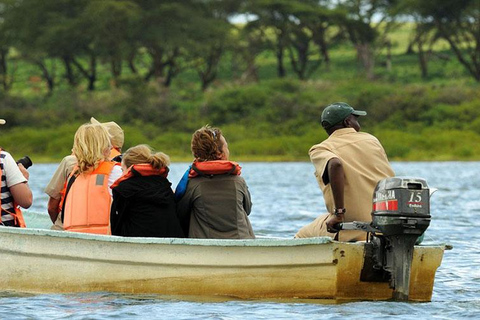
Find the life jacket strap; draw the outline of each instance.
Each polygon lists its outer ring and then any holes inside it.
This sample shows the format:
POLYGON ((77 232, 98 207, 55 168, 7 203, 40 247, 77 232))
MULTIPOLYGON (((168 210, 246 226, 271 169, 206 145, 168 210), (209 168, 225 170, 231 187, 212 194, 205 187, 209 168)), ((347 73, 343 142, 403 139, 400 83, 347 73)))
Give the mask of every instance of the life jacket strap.
POLYGON ((67 184, 63 201, 61 213, 61 217, 62 225, 64 222, 64 218, 65 204, 67 197, 69 190, 70 192, 71 187, 76 179, 76 178, 78 175, 78 171, 74 172, 73 172, 70 177, 67 184))

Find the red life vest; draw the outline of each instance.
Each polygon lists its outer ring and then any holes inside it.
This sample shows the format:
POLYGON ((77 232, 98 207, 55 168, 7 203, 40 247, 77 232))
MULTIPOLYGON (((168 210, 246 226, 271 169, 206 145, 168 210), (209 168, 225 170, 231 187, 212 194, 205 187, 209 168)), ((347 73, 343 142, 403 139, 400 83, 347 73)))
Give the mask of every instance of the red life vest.
POLYGON ((77 170, 74 170, 67 181, 73 178, 74 180, 67 192, 63 210, 63 220, 64 230, 68 231, 101 234, 109 234, 109 221, 111 201, 111 197, 108 188, 108 178, 113 168, 117 163, 109 161, 102 161, 94 171, 86 173, 75 175, 77 170))
POLYGON ((151 164, 143 163, 141 164, 135 164, 129 167, 127 171, 118 179, 115 181, 111 187, 112 189, 119 185, 122 182, 136 175, 137 174, 141 176, 161 176, 165 178, 168 176, 169 168, 165 167, 158 169, 153 168, 151 164))
POLYGON ((199 176, 210 176, 222 174, 241 175, 241 168, 239 164, 235 162, 226 160, 212 160, 214 161, 197 162, 193 162, 192 167, 189 173, 189 178, 193 178, 199 176))

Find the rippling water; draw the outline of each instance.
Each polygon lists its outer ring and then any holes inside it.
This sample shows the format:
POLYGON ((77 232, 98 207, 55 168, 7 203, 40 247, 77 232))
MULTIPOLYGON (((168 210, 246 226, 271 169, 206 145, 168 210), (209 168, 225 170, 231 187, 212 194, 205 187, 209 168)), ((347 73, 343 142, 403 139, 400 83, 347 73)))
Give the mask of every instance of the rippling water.
MULTIPOLYGON (((35 295, 6 292, 0 293, 0 319, 227 319, 370 319, 374 317, 394 319, 455 319, 478 318, 480 313, 480 252, 478 245, 480 238, 480 179, 474 174, 480 172, 480 162, 438 162, 430 163, 408 162, 393 163, 396 174, 402 176, 413 176, 426 178, 430 186, 438 189, 431 199, 432 221, 424 241, 453 244, 454 250, 445 252, 442 264, 437 272, 432 301, 427 303, 369 302, 353 302, 337 304, 327 301, 266 301, 181 299, 174 297, 147 295, 123 295, 102 292, 98 293, 50 295, 35 295)), ((243 163, 243 173, 252 195, 253 211, 250 217, 256 235, 292 237, 299 228, 310 222, 319 214, 325 211, 322 197, 313 175, 313 166, 309 163, 243 163)), ((35 165, 30 168, 30 184, 34 192, 34 205, 29 211, 29 225, 40 224, 46 219, 46 207, 47 199, 43 189, 57 166, 53 165, 35 165)), ((175 187, 187 164, 176 163, 171 166, 170 179, 175 187)))

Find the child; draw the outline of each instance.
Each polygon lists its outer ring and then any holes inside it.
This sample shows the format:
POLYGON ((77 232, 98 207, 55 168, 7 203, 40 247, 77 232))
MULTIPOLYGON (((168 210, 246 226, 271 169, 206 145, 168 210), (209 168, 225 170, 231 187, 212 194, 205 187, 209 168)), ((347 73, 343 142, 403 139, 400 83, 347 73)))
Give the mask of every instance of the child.
POLYGON ((125 173, 112 187, 113 193, 113 202, 111 210, 111 225, 112 235, 136 237, 185 237, 176 215, 176 208, 174 195, 167 177, 169 170, 169 157, 161 152, 154 153, 148 145, 139 145, 129 149, 123 154, 122 167, 125 173))

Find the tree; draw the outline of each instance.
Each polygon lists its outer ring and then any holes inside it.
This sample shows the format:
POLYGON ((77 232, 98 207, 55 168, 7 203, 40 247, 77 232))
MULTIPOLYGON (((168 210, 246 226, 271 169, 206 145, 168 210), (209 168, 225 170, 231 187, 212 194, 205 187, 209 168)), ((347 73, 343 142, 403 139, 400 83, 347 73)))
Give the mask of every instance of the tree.
POLYGON ((217 78, 219 65, 221 59, 225 51, 231 45, 231 36, 232 26, 228 19, 236 10, 238 5, 234 1, 204 0, 198 2, 195 7, 197 14, 190 19, 191 27, 188 34, 187 41, 187 51, 200 78, 202 90, 206 90, 209 85, 217 78))
POLYGON ((480 82, 480 7, 478 1, 472 0, 436 0, 432 1, 408 0, 409 8, 428 22, 432 23, 438 35, 447 41, 451 49, 459 61, 472 76, 475 80, 480 82))
POLYGON ((185 54, 185 46, 188 41, 189 34, 193 28, 202 30, 202 25, 197 25, 194 23, 198 14, 197 7, 194 0, 175 1, 177 0, 134 0, 141 9, 140 25, 136 37, 141 47, 145 48, 147 53, 150 57, 151 62, 147 72, 143 77, 148 81, 154 78, 168 88, 174 79, 186 66, 181 61, 185 54))
POLYGON ((5 27, 5 12, 7 8, 6 4, 0 2, 0 64, 0 82, 2 87, 5 91, 9 90, 13 82, 13 74, 9 74, 8 61, 8 57, 12 41, 11 34, 5 27))
POLYGON ((273 31, 274 37, 271 41, 271 46, 275 52, 277 60, 277 72, 280 78, 286 75, 286 71, 284 65, 284 52, 288 53, 293 70, 300 79, 306 79, 321 65, 322 61, 329 62, 328 48, 329 44, 327 33, 328 29, 333 25, 333 21, 332 17, 334 12, 329 6, 329 1, 325 0, 299 0, 295 1, 281 0, 251 0, 246 2, 244 12, 252 14, 256 19, 248 23, 249 27, 261 30, 267 35, 273 31), (316 45, 319 49, 321 57, 317 62, 313 63, 312 58, 314 52, 312 50, 312 44, 316 45))
POLYGON ((295 17, 299 20, 304 28, 308 29, 311 34, 312 41, 317 45, 324 62, 328 66, 330 62, 329 50, 329 46, 332 39, 328 37, 329 30, 334 26, 336 21, 341 19, 341 13, 338 12, 330 7, 330 1, 326 0, 301 0, 305 4, 295 11, 295 17))
POLYGON ((357 52, 357 56, 366 73, 368 79, 373 79, 374 75, 375 57, 376 51, 382 44, 386 43, 385 38, 388 33, 394 25, 394 12, 390 11, 394 6, 394 0, 340 0, 337 8, 345 13, 341 24, 357 52))
POLYGON ((259 82, 258 68, 256 64, 256 57, 262 52, 267 49, 265 37, 265 33, 261 29, 251 28, 251 25, 246 25, 237 28, 236 33, 234 33, 234 40, 235 45, 233 46, 234 66, 238 70, 238 64, 244 63, 245 65, 240 76, 240 82, 245 83, 252 81, 259 82))
POLYGON ((120 0, 104 0, 100 1, 93 1, 88 4, 81 17, 85 28, 83 29, 91 38, 87 52, 96 52, 100 57, 104 57, 109 63, 114 82, 116 86, 122 71, 122 63, 133 41, 135 33, 140 16, 140 9, 136 4, 130 1, 120 0))
POLYGON ((93 0, 59 0, 53 1, 31 0, 3 0, 6 7, 4 26, 11 33, 14 47, 20 51, 21 57, 33 63, 39 67, 46 82, 50 93, 54 89, 56 82, 57 63, 52 59, 59 58, 65 63, 66 77, 71 85, 75 85, 76 81, 72 65, 78 64, 76 57, 82 54, 89 40, 80 23, 79 17, 87 4, 93 0))
POLYGON ((329 60, 328 49, 328 44, 326 38, 327 31, 330 26, 330 19, 331 11, 325 6, 321 6, 324 1, 310 0, 299 0, 291 8, 290 29, 288 49, 293 70, 300 79, 306 79, 321 65, 322 59, 328 64, 329 60), (312 63, 311 55, 312 55, 310 43, 316 44, 319 48, 321 58, 316 63, 312 63))
POLYGON ((265 30, 263 32, 268 33, 269 30, 273 31, 275 37, 271 41, 271 46, 274 50, 277 61, 277 73, 279 77, 285 77, 286 71, 284 64, 284 54, 289 42, 289 30, 292 7, 295 3, 294 1, 284 0, 247 0, 244 7, 243 11, 256 17, 255 20, 248 22, 249 27, 265 30))

